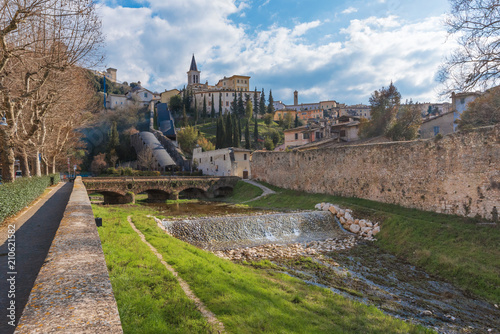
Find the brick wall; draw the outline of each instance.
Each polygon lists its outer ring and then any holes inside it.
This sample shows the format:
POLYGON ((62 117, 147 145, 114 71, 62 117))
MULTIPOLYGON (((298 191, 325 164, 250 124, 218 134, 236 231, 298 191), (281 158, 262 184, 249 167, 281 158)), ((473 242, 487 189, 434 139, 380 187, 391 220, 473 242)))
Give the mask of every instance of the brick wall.
POLYGON ((357 197, 431 211, 453 214, 491 218, 494 206, 500 212, 500 126, 483 128, 467 133, 456 133, 437 140, 433 139, 329 148, 299 152, 255 152, 252 157, 251 168, 254 179, 261 180, 280 187, 315 193, 323 193, 349 197, 357 197))

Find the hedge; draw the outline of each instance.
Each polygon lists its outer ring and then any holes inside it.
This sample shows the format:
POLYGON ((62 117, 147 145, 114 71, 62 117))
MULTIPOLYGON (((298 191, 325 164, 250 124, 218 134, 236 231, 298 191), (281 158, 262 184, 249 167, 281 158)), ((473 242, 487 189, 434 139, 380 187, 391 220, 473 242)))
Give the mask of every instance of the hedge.
POLYGON ((42 194, 47 187, 51 185, 51 177, 54 177, 54 185, 59 182, 59 174, 54 174, 54 175, 38 177, 25 178, 25 177, 17 179, 16 182, 0 184, 0 222, 2 222, 5 218, 18 212, 42 194))

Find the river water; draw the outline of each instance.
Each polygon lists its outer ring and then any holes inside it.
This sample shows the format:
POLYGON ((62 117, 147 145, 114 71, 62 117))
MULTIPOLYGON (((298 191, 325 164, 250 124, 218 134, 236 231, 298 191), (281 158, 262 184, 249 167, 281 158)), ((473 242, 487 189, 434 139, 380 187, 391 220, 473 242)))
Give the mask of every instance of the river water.
MULTIPOLYGON (((379 249, 374 242, 358 239, 355 246, 341 250, 322 252, 305 257, 298 257, 271 258, 279 270, 309 283, 327 288, 348 298, 370 305, 374 305, 387 314, 434 329, 440 333, 500 333, 500 310, 489 303, 482 301, 398 258, 379 249)), ((284 239, 275 239, 274 235, 280 235, 277 230, 279 224, 268 219, 270 212, 211 202, 198 202, 178 204, 150 204, 163 215, 168 217, 170 226, 174 226, 172 234, 201 248, 210 249, 237 249, 256 245, 248 242, 248 232, 260 233, 258 245, 292 242, 300 242, 300 238, 288 238, 292 234, 298 235, 297 224, 284 223, 284 230, 291 229, 284 239), (221 238, 221 230, 232 237, 222 238, 225 242, 213 244, 202 242, 205 240, 221 238), (272 237, 265 239, 267 231, 272 231, 272 237), (253 220, 247 216, 255 216, 253 220), (246 230, 242 235, 240 230, 246 230), (233 229, 230 222, 234 222, 233 229)), ((330 222, 320 223, 322 231, 330 222)), ((317 234, 310 240, 301 240, 305 242, 318 239, 317 234)), ((313 220, 321 218, 305 216, 313 220)), ((325 238, 333 236, 326 233, 325 238)), ((302 232, 309 227, 302 227, 302 232)), ((334 233, 337 238, 340 233, 334 233)))

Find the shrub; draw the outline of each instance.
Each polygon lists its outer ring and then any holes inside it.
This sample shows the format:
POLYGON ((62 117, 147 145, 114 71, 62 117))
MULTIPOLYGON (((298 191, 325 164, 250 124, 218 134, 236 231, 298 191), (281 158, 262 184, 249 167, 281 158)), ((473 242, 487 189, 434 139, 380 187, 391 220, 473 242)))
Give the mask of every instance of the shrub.
MULTIPOLYGON (((4 220, 7 217, 16 213, 26 206, 42 194, 45 189, 50 185, 50 176, 41 176, 43 177, 22 178, 18 179, 14 182, 0 185, 0 222, 4 220)), ((59 175, 52 175, 56 184, 59 180, 59 175)))

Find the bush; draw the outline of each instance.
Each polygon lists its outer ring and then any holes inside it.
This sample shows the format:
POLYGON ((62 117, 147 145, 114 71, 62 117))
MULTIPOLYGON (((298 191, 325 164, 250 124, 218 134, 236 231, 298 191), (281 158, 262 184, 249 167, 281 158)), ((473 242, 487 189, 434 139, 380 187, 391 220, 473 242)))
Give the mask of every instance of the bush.
MULTIPOLYGON (((13 215, 29 204, 44 192, 43 191, 50 185, 50 176, 41 176, 43 177, 22 178, 18 179, 14 182, 0 185, 0 222, 9 216, 13 215)), ((55 174, 51 177, 54 177, 55 183, 59 182, 59 175, 55 174)))

